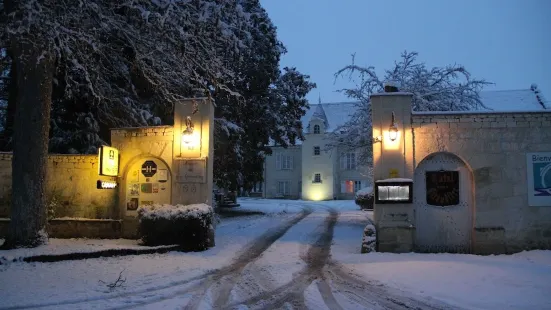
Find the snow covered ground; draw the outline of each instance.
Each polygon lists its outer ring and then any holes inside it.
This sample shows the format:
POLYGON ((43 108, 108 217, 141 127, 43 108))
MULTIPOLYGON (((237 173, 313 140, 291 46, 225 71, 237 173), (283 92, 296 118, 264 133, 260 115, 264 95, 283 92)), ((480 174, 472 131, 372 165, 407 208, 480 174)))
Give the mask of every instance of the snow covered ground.
MULTIPOLYGON (((380 253, 360 254, 362 231, 373 213, 359 210, 352 201, 309 202, 305 201, 250 199, 239 200, 240 206, 234 211, 249 212, 260 211, 267 214, 223 218, 216 230, 216 246, 204 252, 155 254, 51 263, 10 263, 0 266, 0 309, 30 307, 45 309, 149 309, 168 308, 209 309, 223 307, 244 309, 294 307, 316 309, 369 309, 417 307, 423 309, 551 309, 551 251, 532 251, 509 255, 487 256, 440 254, 402 254, 380 253), (120 273, 125 281, 122 286, 111 289, 105 285, 116 281, 120 273)), ((39 248, 0 251, 0 256, 8 257, 101 250, 109 248, 139 248, 138 242, 130 240, 116 240, 52 239, 50 244, 39 248)))

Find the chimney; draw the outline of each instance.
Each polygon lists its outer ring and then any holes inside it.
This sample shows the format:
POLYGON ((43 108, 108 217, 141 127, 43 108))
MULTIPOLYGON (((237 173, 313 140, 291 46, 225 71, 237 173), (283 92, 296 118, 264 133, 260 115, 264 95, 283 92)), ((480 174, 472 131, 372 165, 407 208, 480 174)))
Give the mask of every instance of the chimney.
POLYGON ((384 91, 385 93, 389 93, 398 92, 399 91, 398 86, 399 83, 396 81, 390 80, 384 83, 384 91))

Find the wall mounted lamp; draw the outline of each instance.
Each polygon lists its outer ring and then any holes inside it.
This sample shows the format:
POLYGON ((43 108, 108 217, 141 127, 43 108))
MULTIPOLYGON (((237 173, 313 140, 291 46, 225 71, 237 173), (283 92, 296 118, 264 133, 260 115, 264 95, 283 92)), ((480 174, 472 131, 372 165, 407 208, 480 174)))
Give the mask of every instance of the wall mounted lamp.
POLYGON ((189 144, 192 142, 193 138, 193 133, 194 127, 190 116, 187 116, 186 119, 185 124, 186 122, 186 129, 183 131, 182 136, 182 140, 184 143, 185 144, 189 144))
POLYGON ((398 133, 398 128, 395 121, 395 114, 393 111, 392 114, 391 124, 389 128, 389 137, 391 141, 395 141, 397 139, 398 133))

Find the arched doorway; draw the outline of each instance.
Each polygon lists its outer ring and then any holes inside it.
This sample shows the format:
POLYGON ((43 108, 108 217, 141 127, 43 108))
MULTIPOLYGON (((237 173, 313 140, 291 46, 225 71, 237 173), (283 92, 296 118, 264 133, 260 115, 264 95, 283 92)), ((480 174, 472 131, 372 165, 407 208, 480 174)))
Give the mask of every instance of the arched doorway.
POLYGON ((440 152, 430 155, 423 159, 416 169, 414 176, 414 208, 416 225, 415 250, 421 252, 437 252, 470 253, 473 233, 474 196, 473 173, 463 160, 451 153, 440 152))
POLYGON ((158 204, 170 204, 171 200, 171 183, 172 183, 170 170, 165 162, 155 157, 145 157, 134 161, 126 171, 125 186, 126 191, 125 196, 125 216, 137 216, 137 208, 143 205, 158 204))

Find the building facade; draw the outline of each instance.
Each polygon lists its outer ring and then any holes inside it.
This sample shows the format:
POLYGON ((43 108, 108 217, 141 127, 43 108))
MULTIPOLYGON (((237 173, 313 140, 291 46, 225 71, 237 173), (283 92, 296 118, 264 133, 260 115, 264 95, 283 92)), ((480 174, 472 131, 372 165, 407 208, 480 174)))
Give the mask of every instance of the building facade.
POLYGON ((298 144, 287 148, 274 146, 272 155, 266 157, 265 165, 263 197, 270 198, 283 198, 313 200, 352 199, 357 191, 371 184, 368 167, 359 165, 358 156, 355 152, 341 152, 337 149, 328 149, 326 139, 328 134, 346 122, 354 112, 357 104, 353 102, 344 102, 342 103, 318 104, 313 106, 302 119, 303 124, 305 140, 298 144))
POLYGON ((373 125, 373 136, 377 138, 373 148, 375 191, 374 218, 377 229, 377 250, 381 252, 452 252, 486 254, 512 253, 532 249, 551 249, 551 111, 540 98, 528 91, 497 92, 501 99, 493 103, 485 102, 492 110, 452 112, 411 112, 411 94, 398 92, 377 94, 371 97, 373 125), (395 139, 389 139, 391 128, 397 128, 395 139))
MULTIPOLYGON (((327 135, 350 119, 356 110, 358 103, 354 102, 313 104, 302 118, 305 140, 287 148, 272 146, 273 154, 266 157, 264 168, 264 183, 257 187, 255 192, 265 198, 282 198, 312 200, 347 199, 353 199, 356 191, 362 188, 374 185, 369 172, 370 167, 358 165, 358 154, 351 152, 341 152, 337 149, 328 150, 326 146, 327 135)), ((478 111, 471 111, 467 113, 505 113, 512 117, 517 112, 529 110, 536 111, 547 110, 536 89, 532 89, 501 91, 491 91, 481 92, 480 97, 485 107, 478 111)), ((411 116, 417 119, 421 116, 411 116)))

